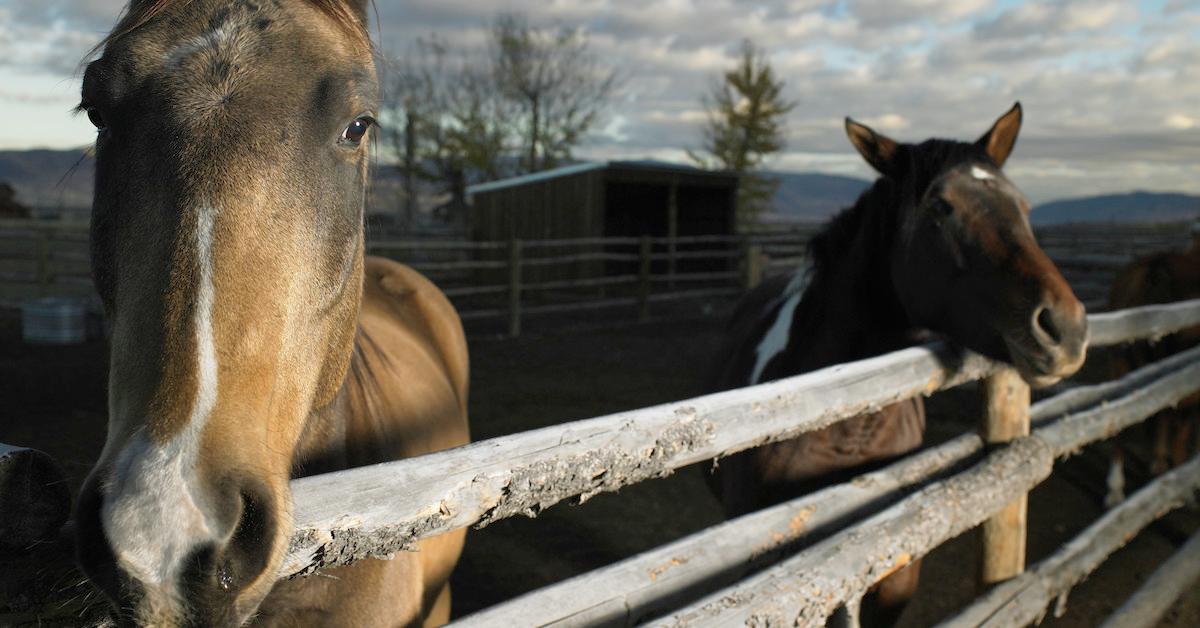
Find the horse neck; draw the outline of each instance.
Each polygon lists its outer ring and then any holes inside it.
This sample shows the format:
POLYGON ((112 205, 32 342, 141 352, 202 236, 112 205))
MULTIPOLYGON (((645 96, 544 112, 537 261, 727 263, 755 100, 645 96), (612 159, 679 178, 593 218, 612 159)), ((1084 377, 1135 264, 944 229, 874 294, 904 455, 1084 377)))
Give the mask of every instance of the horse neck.
POLYGON ((351 373, 364 368, 361 347, 364 331, 360 328, 356 334, 350 363, 336 394, 327 405, 310 410, 294 453, 293 477, 301 477, 340 470, 355 465, 354 454, 351 450, 348 436, 351 432, 352 409, 350 397, 354 383, 351 373))
POLYGON ((900 197, 894 186, 877 184, 858 201, 870 206, 852 209, 863 212, 853 236, 841 246, 831 247, 813 279, 812 288, 802 301, 796 317, 807 337, 813 339, 811 350, 805 350, 813 368, 879 354, 908 344, 912 326, 902 308, 892 282, 890 253, 897 237, 900 197))

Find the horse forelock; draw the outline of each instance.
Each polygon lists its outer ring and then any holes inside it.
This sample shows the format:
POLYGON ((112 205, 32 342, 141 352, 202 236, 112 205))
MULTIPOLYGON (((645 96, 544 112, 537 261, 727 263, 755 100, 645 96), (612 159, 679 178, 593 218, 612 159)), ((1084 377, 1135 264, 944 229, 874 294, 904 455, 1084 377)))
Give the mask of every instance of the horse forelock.
MULTIPOLYGON (((91 58, 112 44, 144 26, 169 9, 185 7, 197 0, 145 0, 141 2, 132 0, 126 7, 113 30, 88 52, 85 58, 91 58)), ((357 15, 345 0, 302 0, 313 6, 336 24, 355 45, 368 52, 371 48, 371 40, 364 16, 357 15)), ((261 0, 277 5, 280 0, 261 0)))

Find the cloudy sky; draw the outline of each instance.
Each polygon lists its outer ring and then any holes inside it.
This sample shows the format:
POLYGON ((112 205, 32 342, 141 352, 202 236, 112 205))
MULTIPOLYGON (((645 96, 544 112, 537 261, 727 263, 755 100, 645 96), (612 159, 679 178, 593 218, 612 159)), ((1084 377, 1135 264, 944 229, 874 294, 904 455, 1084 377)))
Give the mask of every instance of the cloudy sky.
MULTIPOLYGON (((904 141, 936 136, 973 139, 1017 99, 1025 105, 1026 123, 1008 172, 1035 202, 1058 197, 1140 189, 1200 192, 1200 0, 1084 0, 1029 2, 1009 0, 517 0, 491 4, 476 0, 377 0, 381 48, 402 51, 418 36, 435 32, 456 43, 481 42, 495 10, 522 11, 534 25, 576 27, 588 33, 593 49, 627 78, 609 116, 579 152, 580 157, 683 159, 683 149, 697 146, 702 118, 698 97, 731 62, 743 37, 765 48, 797 106, 788 119, 788 148, 772 164, 776 169, 869 175, 844 138, 840 120, 848 114, 904 141)), ((81 146, 91 142, 91 125, 68 114, 78 95, 77 61, 112 25, 125 0, 0 0, 0 149, 81 146)))

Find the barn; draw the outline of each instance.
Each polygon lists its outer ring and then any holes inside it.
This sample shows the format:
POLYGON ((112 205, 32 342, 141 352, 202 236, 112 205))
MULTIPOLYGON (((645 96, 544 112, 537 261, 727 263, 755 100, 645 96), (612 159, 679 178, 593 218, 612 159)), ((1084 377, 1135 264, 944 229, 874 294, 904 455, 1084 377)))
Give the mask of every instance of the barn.
POLYGON ((467 189, 472 237, 477 240, 523 240, 647 236, 663 238, 709 235, 728 235, 734 233, 736 196, 738 177, 732 173, 707 171, 684 165, 653 161, 608 161, 576 164, 527 175, 472 186, 467 189))

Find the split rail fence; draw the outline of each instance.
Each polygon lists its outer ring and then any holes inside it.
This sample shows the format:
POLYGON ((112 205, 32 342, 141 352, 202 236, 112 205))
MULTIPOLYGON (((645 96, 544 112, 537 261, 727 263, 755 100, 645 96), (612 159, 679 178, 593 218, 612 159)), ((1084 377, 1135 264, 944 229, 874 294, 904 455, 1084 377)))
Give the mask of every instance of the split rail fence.
MULTIPOLYGON (((1026 494, 1051 474, 1055 462, 1173 405, 1200 387, 1200 346, 1149 365, 1109 383, 1076 387, 1031 405, 1029 389, 1010 369, 971 352, 937 342, 768 383, 492 439, 420 457, 293 480, 295 528, 280 577, 303 575, 328 567, 411 549, 415 541, 457 528, 485 524, 517 514, 532 515, 565 499, 579 500, 750 448, 816 430, 884 405, 982 379, 985 401, 979 432, 965 434, 845 483, 709 528, 662 547, 531 593, 459 620, 461 626, 575 626, 605 624, 670 626, 761 625, 821 625, 837 613, 854 622, 858 602, 869 587, 967 529, 983 524, 982 582, 993 587, 944 624, 950 626, 1006 626, 1032 623, 1109 555, 1152 521, 1191 500, 1200 488, 1200 456, 1152 481, 1045 560, 1025 569, 1026 494)), ((1157 338, 1200 324, 1200 300, 1089 315, 1092 348, 1157 338)), ((1121 626, 1153 623, 1195 574, 1196 542, 1191 542, 1111 619, 1121 626)))
MULTIPOLYGON (((700 236, 664 238, 594 238, 550 240, 466 241, 435 239, 393 239, 381 233, 368 232, 368 252, 405 262, 431 277, 446 292, 468 325, 486 325, 517 336, 531 316, 609 311, 632 320, 647 320, 655 309, 700 300, 727 302, 768 275, 794 272, 805 263, 806 243, 818 226, 814 224, 775 231, 731 236, 700 236)), ((91 297, 86 224, 0 220, 0 303, 16 304, 28 298, 47 296, 91 297)), ((1068 226, 1039 228, 1038 239, 1092 312, 1103 307, 1115 272, 1139 254, 1187 246, 1188 229, 1137 226, 1105 227, 1068 226)))
MULTIPOLYGON (((482 525, 517 514, 532 515, 564 499, 582 499, 763 444, 790 438, 891 403, 983 378, 986 401, 979 434, 966 434, 846 483, 718 525, 657 549, 525 595, 455 622, 462 626, 570 626, 650 623, 655 626, 822 625, 836 611, 854 619, 858 601, 870 586, 962 532, 982 523, 984 543, 981 582, 997 585, 945 624, 949 626, 1002 626, 1031 624, 1110 554, 1155 519, 1191 500, 1200 488, 1200 456, 1149 483, 1047 559, 1025 571, 1025 501, 1027 493, 1051 474, 1054 462, 1141 421, 1200 389, 1200 346, 1147 366, 1112 382, 1078 387, 1030 405, 1030 391, 1012 370, 969 351, 935 343, 764 384, 492 439, 428 456, 294 480, 295 530, 281 577, 408 549, 419 539, 464 526, 482 525)), ((1200 299, 1089 316, 1092 348, 1157 338, 1200 323, 1200 299)), ((1142 612, 1119 612, 1113 619, 1122 626, 1154 623, 1142 612)), ((1177 580, 1196 570, 1182 557, 1159 578, 1177 580)), ((1172 602, 1160 594, 1148 603, 1140 593, 1130 604, 1155 606, 1160 614, 1172 602)), ((1189 556, 1197 551, 1193 542, 1183 550, 1189 556)))

